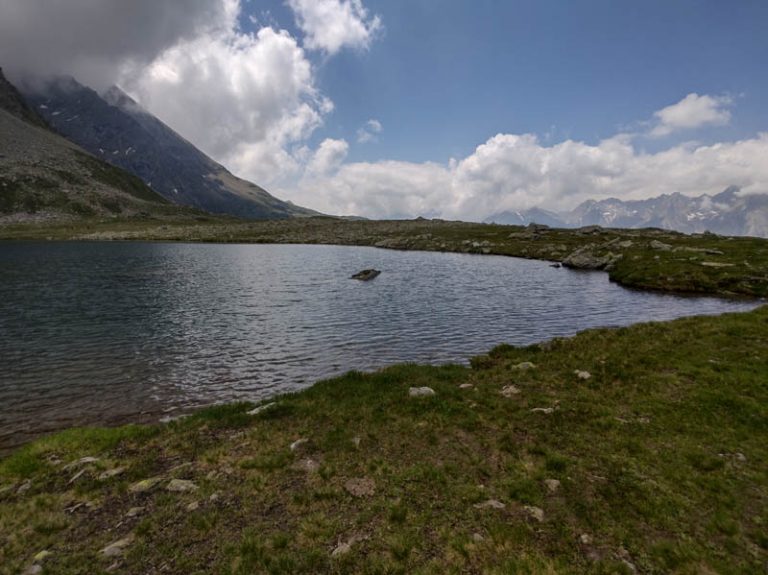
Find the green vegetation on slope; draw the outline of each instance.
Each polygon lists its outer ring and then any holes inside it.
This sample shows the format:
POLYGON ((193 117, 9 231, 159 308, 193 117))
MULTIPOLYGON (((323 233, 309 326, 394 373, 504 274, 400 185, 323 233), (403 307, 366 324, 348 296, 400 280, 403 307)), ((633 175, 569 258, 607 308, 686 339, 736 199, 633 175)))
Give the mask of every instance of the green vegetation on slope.
POLYGON ((502 346, 472 361, 472 368, 401 366, 370 374, 353 373, 323 382, 302 393, 276 398, 273 405, 252 416, 248 404, 215 407, 164 426, 135 426, 109 430, 72 430, 28 445, 0 462, 0 572, 13 573, 39 563, 48 573, 187 573, 691 573, 762 573, 768 560, 768 334, 768 307, 753 312, 597 330, 524 348, 502 346), (434 396, 409 397, 410 387, 432 387, 434 396), (99 551, 119 540, 125 547, 108 557, 99 551))

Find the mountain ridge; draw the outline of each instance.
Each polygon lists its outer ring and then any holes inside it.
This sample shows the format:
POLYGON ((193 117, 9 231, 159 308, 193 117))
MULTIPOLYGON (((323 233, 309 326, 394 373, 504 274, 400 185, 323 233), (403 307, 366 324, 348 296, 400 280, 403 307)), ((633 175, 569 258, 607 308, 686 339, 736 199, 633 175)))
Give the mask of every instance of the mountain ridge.
POLYGON ((161 195, 173 203, 200 209, 216 214, 226 214, 249 219, 282 219, 292 217, 320 215, 313 211, 276 198, 259 186, 235 176, 138 104, 117 86, 113 86, 101 95, 68 75, 47 81, 22 84, 21 91, 29 105, 40 112, 53 129, 98 157, 139 177, 161 195))
POLYGON ((617 228, 662 228, 687 233, 702 233, 706 231, 723 235, 734 235, 768 237, 768 194, 743 195, 738 187, 730 186, 716 195, 704 194, 692 197, 676 192, 645 199, 625 201, 614 197, 598 200, 587 200, 568 212, 553 212, 535 208, 518 212, 506 211, 494 214, 485 219, 486 223, 525 225, 532 223, 567 228, 595 225, 617 228))

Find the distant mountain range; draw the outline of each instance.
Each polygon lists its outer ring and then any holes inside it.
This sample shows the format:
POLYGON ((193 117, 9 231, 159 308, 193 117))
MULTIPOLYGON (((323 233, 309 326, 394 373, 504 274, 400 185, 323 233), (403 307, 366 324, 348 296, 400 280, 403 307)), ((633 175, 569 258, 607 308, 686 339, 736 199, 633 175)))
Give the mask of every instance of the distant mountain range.
POLYGON ((700 233, 706 231, 723 235, 738 235, 768 237, 768 195, 741 195, 738 187, 730 187, 717 195, 685 196, 679 193, 667 194, 645 200, 625 201, 614 198, 599 200, 588 200, 569 212, 557 213, 536 208, 520 212, 506 211, 487 217, 486 222, 512 225, 543 224, 553 227, 579 227, 591 225, 620 228, 642 228, 649 227, 670 229, 686 233, 700 233))
POLYGON ((88 216, 116 216, 174 215, 185 212, 174 206, 143 183, 141 179, 94 157, 78 146, 52 131, 43 119, 30 108, 12 84, 8 82, 0 69, 0 222, 18 222, 64 218, 73 219, 88 216))
POLYGON ((113 87, 101 95, 70 77, 61 77, 42 83, 23 84, 20 88, 29 106, 42 116, 54 130, 94 155, 139 177, 161 196, 176 204, 197 208, 208 212, 254 219, 279 219, 300 216, 310 216, 318 213, 275 198, 259 186, 236 177, 139 105, 119 88, 113 87))

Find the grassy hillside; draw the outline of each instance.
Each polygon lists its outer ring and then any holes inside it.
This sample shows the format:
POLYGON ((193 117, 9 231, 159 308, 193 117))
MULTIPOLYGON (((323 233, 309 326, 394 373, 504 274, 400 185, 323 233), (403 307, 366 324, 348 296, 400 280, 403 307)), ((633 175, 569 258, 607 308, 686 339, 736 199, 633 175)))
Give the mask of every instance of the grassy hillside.
POLYGON ((215 407, 169 425, 104 430, 73 430, 33 443, 0 462, 0 572, 13 573, 37 564, 50 573, 334 573, 637 573, 742 574, 763 572, 768 556, 768 360, 768 307, 749 313, 598 330, 525 348, 500 347, 474 360, 471 368, 402 366, 367 375, 355 373, 321 383, 303 393, 281 397, 253 416, 249 404, 215 407), (410 398, 410 388, 430 387, 435 395, 410 398))

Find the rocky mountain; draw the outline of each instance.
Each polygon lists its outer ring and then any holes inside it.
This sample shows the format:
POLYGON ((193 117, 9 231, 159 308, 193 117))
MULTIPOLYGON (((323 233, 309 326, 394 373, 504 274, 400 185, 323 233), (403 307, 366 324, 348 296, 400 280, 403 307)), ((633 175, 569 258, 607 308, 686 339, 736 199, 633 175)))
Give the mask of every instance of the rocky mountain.
POLYGON ((10 222, 101 215, 153 215, 177 213, 179 209, 157 194, 138 178, 90 155, 83 149, 50 130, 45 121, 32 110, 0 70, 0 222, 10 222))
POLYGON ((254 219, 278 219, 299 216, 318 215, 315 212, 278 199, 256 185, 236 177, 139 105, 119 88, 114 87, 101 95, 70 77, 62 77, 47 82, 23 85, 22 92, 30 106, 42 115, 52 128, 94 155, 139 177, 161 195, 173 203, 197 208, 213 213, 227 214, 254 219))
POLYGON ((679 193, 667 194, 645 200, 625 201, 615 198, 600 200, 588 200, 569 212, 559 214, 536 209, 523 212, 502 212, 487 218, 487 222, 525 225, 533 222, 556 227, 579 227, 593 225, 617 228, 662 228, 688 233, 700 233, 707 231, 723 235, 732 235, 768 237, 768 194, 742 195, 738 187, 730 187, 717 195, 685 196, 679 193))

